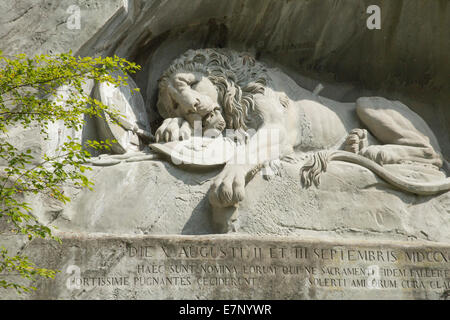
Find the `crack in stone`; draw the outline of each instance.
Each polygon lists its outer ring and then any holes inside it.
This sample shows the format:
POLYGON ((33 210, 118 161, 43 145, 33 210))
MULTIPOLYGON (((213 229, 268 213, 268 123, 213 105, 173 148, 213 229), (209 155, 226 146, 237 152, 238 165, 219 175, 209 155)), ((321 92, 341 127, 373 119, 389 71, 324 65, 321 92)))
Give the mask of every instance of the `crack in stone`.
MULTIPOLYGON (((410 238, 418 239, 419 237, 415 235, 404 232, 398 229, 391 230, 385 231, 381 231, 373 229, 365 229, 367 230, 355 228, 338 227, 330 229, 324 228, 305 227, 289 225, 285 224, 277 224, 284 228, 295 229, 299 230, 312 231, 321 232, 325 232, 346 233, 344 232, 352 233, 371 234, 369 233, 376 234, 396 234, 410 238)), ((430 240, 429 239, 428 235, 422 231, 421 232, 425 237, 426 235, 426 240, 430 240)))
POLYGON ((16 17, 9 21, 6 21, 5 24, 11 23, 15 22, 20 19, 27 14, 30 10, 34 8, 34 6, 29 7, 31 8, 26 9, 23 13, 19 14, 20 15, 16 17))

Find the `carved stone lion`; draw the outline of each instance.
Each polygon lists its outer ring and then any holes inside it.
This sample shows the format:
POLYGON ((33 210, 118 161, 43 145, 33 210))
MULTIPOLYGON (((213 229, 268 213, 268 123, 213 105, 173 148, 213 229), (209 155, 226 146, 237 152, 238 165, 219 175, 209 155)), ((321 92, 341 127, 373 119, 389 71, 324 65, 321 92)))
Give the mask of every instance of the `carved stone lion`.
POLYGON ((309 164, 303 167, 302 176, 305 184, 318 183, 319 174, 326 169, 327 162, 334 159, 353 162, 365 166, 393 185, 405 191, 420 194, 430 194, 450 189, 449 179, 433 183, 418 184, 395 176, 384 168, 382 164, 396 164, 405 161, 424 163, 439 169, 444 164, 436 138, 424 120, 402 103, 378 97, 360 98, 354 103, 343 103, 320 97, 299 86, 288 76, 277 69, 270 69, 247 54, 223 49, 201 49, 188 51, 174 61, 161 77, 159 84, 158 110, 165 120, 155 133, 157 142, 173 141, 190 137, 195 120, 201 121, 203 125, 212 123, 217 130, 232 129, 242 133, 252 128, 255 132, 237 152, 245 152, 251 155, 262 150, 276 149, 279 153, 263 152, 254 163, 227 163, 212 185, 209 194, 209 200, 212 206, 221 208, 234 206, 244 199, 246 183, 251 173, 277 158, 282 158, 297 152, 316 152, 309 164), (268 139, 262 134, 268 130, 277 132, 276 139, 268 139), (212 116, 216 116, 217 121, 208 121, 212 116))

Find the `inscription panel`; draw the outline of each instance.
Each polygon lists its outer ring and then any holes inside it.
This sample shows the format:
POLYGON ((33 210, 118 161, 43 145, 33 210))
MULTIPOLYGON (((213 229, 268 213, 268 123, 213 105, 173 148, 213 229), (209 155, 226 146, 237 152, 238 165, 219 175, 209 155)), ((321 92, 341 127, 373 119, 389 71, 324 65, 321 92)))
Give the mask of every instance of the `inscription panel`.
POLYGON ((444 245, 401 242, 378 243, 330 242, 276 238, 218 237, 213 236, 189 237, 178 236, 172 237, 96 238, 65 238, 61 247, 42 241, 36 242, 27 249, 31 252, 45 252, 48 261, 61 271, 55 281, 42 281, 37 286, 48 287, 47 293, 53 294, 55 298, 102 298, 199 299, 424 299, 446 299, 450 294, 450 248, 444 245))

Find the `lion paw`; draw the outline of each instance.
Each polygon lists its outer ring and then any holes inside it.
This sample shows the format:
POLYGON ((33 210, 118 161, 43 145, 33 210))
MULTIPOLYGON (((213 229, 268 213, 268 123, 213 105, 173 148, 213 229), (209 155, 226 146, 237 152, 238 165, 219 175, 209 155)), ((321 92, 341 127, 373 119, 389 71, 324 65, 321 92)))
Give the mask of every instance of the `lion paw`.
POLYGON ((192 129, 189 123, 182 118, 166 118, 157 130, 155 134, 155 140, 160 143, 165 142, 183 140, 189 139, 192 134, 192 129))
POLYGON ((232 206, 243 200, 245 196, 245 180, 246 172, 241 166, 237 165, 229 165, 231 166, 226 166, 216 179, 214 181, 210 188, 209 195, 209 200, 211 205, 217 207, 227 207, 232 206))
POLYGON ((360 151, 368 146, 368 139, 367 130, 363 129, 360 129, 356 128, 358 129, 353 129, 346 138, 344 150, 350 152, 355 153, 359 153, 360 151))

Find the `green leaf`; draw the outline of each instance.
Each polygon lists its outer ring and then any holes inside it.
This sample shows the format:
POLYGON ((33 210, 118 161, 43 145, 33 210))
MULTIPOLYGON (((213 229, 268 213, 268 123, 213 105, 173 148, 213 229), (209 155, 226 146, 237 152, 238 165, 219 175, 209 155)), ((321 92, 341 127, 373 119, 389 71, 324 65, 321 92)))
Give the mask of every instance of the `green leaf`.
MULTIPOLYGON (((80 130, 84 127, 84 117, 101 117, 106 114, 116 117, 121 115, 91 96, 82 88, 88 79, 98 82, 108 81, 115 86, 125 85, 127 76, 116 78, 111 76, 114 72, 135 73, 141 67, 120 57, 74 57, 72 52, 53 55, 39 55, 32 57, 20 53, 13 58, 4 57, 0 50, 0 135, 7 137, 10 128, 21 128, 38 127, 42 139, 49 140, 49 125, 58 121, 68 128, 80 130), (65 87, 64 93, 59 89, 65 87)), ((70 135, 53 156, 44 155, 40 158, 36 158, 31 149, 20 150, 20 141, 14 143, 0 137, 0 159, 5 165, 0 176, 0 218, 10 226, 13 234, 21 233, 30 241, 36 238, 50 239, 61 243, 59 239, 52 234, 52 228, 42 225, 32 214, 31 205, 25 201, 32 194, 43 194, 63 203, 71 200, 63 193, 63 186, 70 184, 91 189, 93 184, 83 173, 91 168, 83 165, 91 155, 85 148, 90 147, 101 150, 107 150, 115 141, 88 141, 83 146, 70 135)), ((33 280, 38 277, 53 278, 57 271, 37 267, 23 255, 10 255, 4 247, 0 252, 0 272, 18 274, 25 279, 33 280)), ((19 293, 34 290, 33 286, 26 286, 1 279, 0 288, 14 289, 19 293)))

